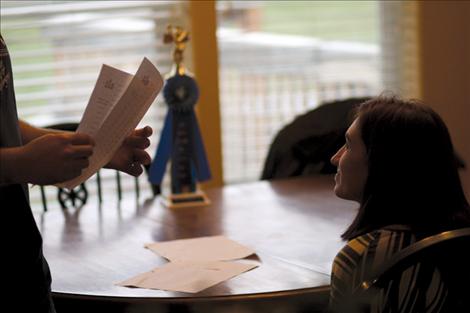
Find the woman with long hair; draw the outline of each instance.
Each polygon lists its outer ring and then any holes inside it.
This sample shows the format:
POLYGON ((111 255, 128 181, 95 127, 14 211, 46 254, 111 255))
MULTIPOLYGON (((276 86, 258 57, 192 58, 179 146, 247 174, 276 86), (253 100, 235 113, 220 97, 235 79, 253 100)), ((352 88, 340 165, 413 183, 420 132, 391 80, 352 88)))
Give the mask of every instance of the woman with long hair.
MULTIPOLYGON (((348 241, 334 260, 331 282, 330 307, 334 310, 348 302, 360 285, 374 269, 397 252, 420 239, 444 231, 470 226, 470 210, 460 182, 455 154, 447 128, 441 118, 430 108, 414 100, 407 101, 392 97, 377 97, 363 103, 358 108, 356 117, 346 133, 346 144, 330 159, 337 168, 334 193, 341 198, 357 201, 360 205, 355 219, 342 235, 343 239, 348 241)), ((414 283, 416 269, 410 268, 402 275, 399 286, 401 295, 394 305, 403 309, 403 312, 439 312, 446 299, 445 287, 437 269, 433 272, 429 285, 424 288, 414 283), (423 304, 429 311, 416 307, 423 304)), ((383 297, 371 301, 372 311, 381 312, 385 301, 383 297)))

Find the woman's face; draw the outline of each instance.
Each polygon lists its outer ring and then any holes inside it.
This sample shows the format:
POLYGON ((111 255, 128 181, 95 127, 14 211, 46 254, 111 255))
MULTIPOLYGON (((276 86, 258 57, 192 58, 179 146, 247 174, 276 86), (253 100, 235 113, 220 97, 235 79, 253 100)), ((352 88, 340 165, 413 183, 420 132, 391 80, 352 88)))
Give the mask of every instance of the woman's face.
POLYGON ((344 199, 358 201, 359 203, 362 199, 363 190, 367 179, 368 174, 367 155, 366 148, 361 136, 361 129, 357 118, 349 128, 346 133, 346 142, 344 146, 340 148, 337 152, 331 159, 331 163, 337 167, 337 173, 335 176, 335 184, 334 191, 337 196, 344 199))

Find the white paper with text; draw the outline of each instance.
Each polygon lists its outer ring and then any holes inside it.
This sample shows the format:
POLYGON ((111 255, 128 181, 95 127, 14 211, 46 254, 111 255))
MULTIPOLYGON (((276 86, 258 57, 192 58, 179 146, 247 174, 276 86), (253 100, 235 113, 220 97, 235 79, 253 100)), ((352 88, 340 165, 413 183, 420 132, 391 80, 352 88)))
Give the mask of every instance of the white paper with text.
POLYGON ((83 116, 77 129, 77 132, 84 133, 89 135, 95 137, 102 124, 115 105, 121 97, 128 87, 131 81, 134 76, 130 74, 107 65, 103 65, 91 96, 83 116))
POLYGON ((80 176, 66 182, 58 184, 59 187, 71 189, 88 179, 107 163, 108 163, 123 141, 136 127, 141 120, 160 91, 163 85, 163 79, 160 73, 148 59, 144 58, 136 74, 132 75, 106 66, 102 70, 103 77, 99 77, 91 98, 77 131, 91 135, 95 142, 93 154, 89 159, 90 165, 83 170, 80 176))

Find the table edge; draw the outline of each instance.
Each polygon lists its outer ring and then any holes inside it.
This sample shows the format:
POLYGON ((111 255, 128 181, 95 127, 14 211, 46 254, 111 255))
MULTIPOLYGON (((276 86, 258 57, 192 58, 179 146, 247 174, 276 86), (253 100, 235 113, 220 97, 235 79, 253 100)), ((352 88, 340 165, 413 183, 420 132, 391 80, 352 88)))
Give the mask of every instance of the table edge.
POLYGON ((188 296, 176 297, 142 297, 116 296, 75 294, 60 292, 52 292, 53 297, 57 299, 68 299, 92 301, 102 301, 120 303, 148 303, 152 302, 157 303, 197 303, 195 302, 234 301, 232 302, 254 299, 258 300, 294 297, 305 295, 317 294, 318 296, 322 296, 324 294, 329 294, 330 289, 330 285, 324 285, 311 288, 305 288, 283 291, 264 292, 230 295, 192 297, 188 296))

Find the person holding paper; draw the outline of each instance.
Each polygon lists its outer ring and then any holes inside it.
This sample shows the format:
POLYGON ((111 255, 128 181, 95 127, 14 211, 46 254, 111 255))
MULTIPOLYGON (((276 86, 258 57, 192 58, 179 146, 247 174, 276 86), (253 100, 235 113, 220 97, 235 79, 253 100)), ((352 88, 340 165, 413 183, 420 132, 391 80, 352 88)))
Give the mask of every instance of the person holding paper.
MULTIPOLYGON (((93 153, 94 140, 86 134, 63 132, 37 128, 18 119, 11 66, 8 50, 0 33, 0 191, 2 243, 2 261, 4 272, 2 276, 3 294, 3 298, 9 302, 15 312, 55 312, 50 289, 51 277, 48 265, 42 253, 42 239, 29 206, 28 183, 41 185, 56 184, 79 176, 84 168, 88 167, 88 160, 93 153)), ((150 144, 148 137, 153 133, 149 126, 134 130, 123 142, 106 167, 122 171, 134 176, 140 175, 143 171, 142 166, 150 163, 150 157, 145 150, 150 144)))

